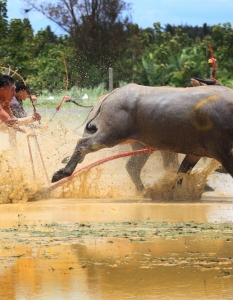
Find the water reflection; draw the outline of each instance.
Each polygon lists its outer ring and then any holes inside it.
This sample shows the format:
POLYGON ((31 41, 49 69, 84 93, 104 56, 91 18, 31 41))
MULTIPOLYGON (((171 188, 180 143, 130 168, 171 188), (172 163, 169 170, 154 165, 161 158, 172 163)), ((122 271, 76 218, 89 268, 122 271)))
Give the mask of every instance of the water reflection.
POLYGON ((80 244, 52 247, 36 247, 32 248, 28 245, 20 245, 2 246, 0 253, 1 260, 0 283, 0 299, 20 299, 127 299, 232 299, 233 285, 233 276, 232 247, 231 243, 224 240, 212 240, 208 238, 198 239, 194 237, 181 237, 176 240, 168 239, 158 239, 144 243, 137 243, 121 239, 107 239, 99 241, 85 240, 80 244))
POLYGON ((14 300, 29 299, 98 299, 149 299, 232 299, 233 285, 233 240, 232 227, 217 224, 232 221, 233 204, 228 203, 222 204, 206 203, 197 204, 166 204, 133 202, 129 203, 115 199, 101 202, 91 199, 83 201, 71 200, 42 201, 31 203, 0 206, 1 219, 0 224, 0 299, 14 300), (203 233, 200 228, 190 227, 191 232, 179 230, 179 226, 190 221, 207 224, 207 230, 203 233), (169 235, 152 235, 158 230, 152 226, 164 221, 160 229, 169 230, 169 235), (121 234, 116 238, 111 233, 115 225, 121 234), (139 232, 146 231, 145 227, 152 233, 141 238, 139 232), (101 235, 102 226, 107 228, 109 235, 101 235), (73 235, 73 233, 86 229, 85 235, 73 235), (81 227, 82 222, 88 222, 86 227, 81 227), (98 229, 98 235, 93 234, 98 229), (124 232, 128 233, 123 239, 124 232), (138 235, 133 235, 134 230, 138 235))
POLYGON ((191 221, 200 222, 215 222, 220 223, 229 222, 233 222, 233 203, 188 203, 184 204, 176 203, 171 204, 155 203, 148 201, 135 200, 130 202, 126 200, 118 199, 113 199, 108 201, 92 199, 88 200, 64 199, 59 200, 55 199, 28 203, 0 205, 0 228, 4 228, 17 227, 27 225, 32 225, 39 226, 46 223, 61 222, 129 222, 138 221, 142 222, 146 221, 153 222, 187 222, 191 221))

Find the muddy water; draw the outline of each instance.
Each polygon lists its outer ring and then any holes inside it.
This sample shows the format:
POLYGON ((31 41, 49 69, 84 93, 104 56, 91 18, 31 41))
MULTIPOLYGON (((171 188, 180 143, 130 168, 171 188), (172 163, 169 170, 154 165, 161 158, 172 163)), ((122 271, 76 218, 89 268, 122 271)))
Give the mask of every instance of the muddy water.
POLYGON ((72 199, 60 200, 53 199, 28 203, 0 206, 0 299, 232 299, 233 285, 233 204, 229 203, 173 204, 160 204, 147 201, 114 199, 100 201, 96 199, 79 201, 72 199))
MULTIPOLYGON (((192 251, 192 245, 198 242, 189 238, 183 240, 179 237, 175 242, 181 246, 173 248, 171 241, 156 240, 137 245, 124 240, 115 240, 90 243, 85 243, 68 246, 33 248, 29 246, 18 246, 12 245, 13 251, 9 249, 1 251, 1 257, 5 259, 1 261, 0 284, 0 291, 1 299, 136 299, 232 299, 233 282, 232 273, 232 259, 226 258, 226 254, 230 254, 229 244, 222 242, 221 245, 216 245, 214 251, 211 255, 203 251, 198 259, 192 251), (172 252, 156 251, 162 245, 172 252), (221 247, 226 247, 225 253, 218 251, 221 247), (176 255, 173 250, 181 250, 176 255), (20 256, 18 258, 10 255, 20 256)), ((213 249, 213 242, 199 242, 203 249, 213 249)))

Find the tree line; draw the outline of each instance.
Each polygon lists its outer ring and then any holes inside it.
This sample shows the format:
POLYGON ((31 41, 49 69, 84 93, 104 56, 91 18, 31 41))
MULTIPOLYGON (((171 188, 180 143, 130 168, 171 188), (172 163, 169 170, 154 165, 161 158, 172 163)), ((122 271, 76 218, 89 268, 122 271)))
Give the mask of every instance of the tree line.
POLYGON ((108 68, 112 67, 114 71, 114 87, 118 87, 123 82, 129 83, 133 82, 144 85, 158 86, 162 85, 179 86, 185 86, 190 85, 189 78, 194 77, 210 77, 211 64, 207 63, 210 56, 208 44, 210 44, 217 59, 217 73, 216 78, 224 84, 233 87, 231 72, 233 65, 233 30, 230 23, 220 24, 209 26, 205 23, 201 26, 195 26, 183 25, 177 26, 169 24, 162 26, 159 22, 155 22, 152 27, 143 29, 131 21, 131 5, 122 0, 57 0, 54 4, 32 0, 24 0, 30 9, 39 11, 62 28, 65 34, 57 36, 48 26, 34 34, 29 18, 9 20, 7 14, 7 0, 0 0, 0 65, 17 70, 22 77, 29 83, 37 94, 41 94, 44 89, 54 92, 62 90, 67 83, 66 72, 67 70, 69 87, 75 86, 91 88, 108 81, 108 68), (63 54, 66 60, 64 65, 63 54))

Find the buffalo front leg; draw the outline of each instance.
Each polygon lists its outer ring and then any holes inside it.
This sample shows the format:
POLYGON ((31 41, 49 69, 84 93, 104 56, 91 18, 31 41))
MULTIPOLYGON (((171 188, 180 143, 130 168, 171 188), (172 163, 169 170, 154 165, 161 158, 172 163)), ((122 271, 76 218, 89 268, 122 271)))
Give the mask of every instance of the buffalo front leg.
POLYGON ((84 160, 85 156, 89 153, 94 152, 107 147, 105 144, 97 141, 92 137, 88 137, 80 140, 78 142, 73 153, 66 166, 63 168, 54 173, 53 177, 52 178, 52 182, 56 182, 66 177, 71 176, 75 169, 78 163, 80 163, 84 160))

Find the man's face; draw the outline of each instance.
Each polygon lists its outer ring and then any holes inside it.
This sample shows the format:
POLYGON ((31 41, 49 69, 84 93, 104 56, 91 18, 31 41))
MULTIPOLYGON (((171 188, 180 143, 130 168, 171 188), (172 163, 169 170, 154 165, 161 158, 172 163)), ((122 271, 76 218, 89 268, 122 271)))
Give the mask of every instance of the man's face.
POLYGON ((25 100, 29 95, 27 91, 25 90, 20 90, 20 91, 16 93, 18 99, 21 100, 25 100))
POLYGON ((13 97, 15 94, 15 84, 10 84, 8 85, 0 88, 0 92, 2 101, 4 102, 7 101, 5 102, 11 101, 13 97))

